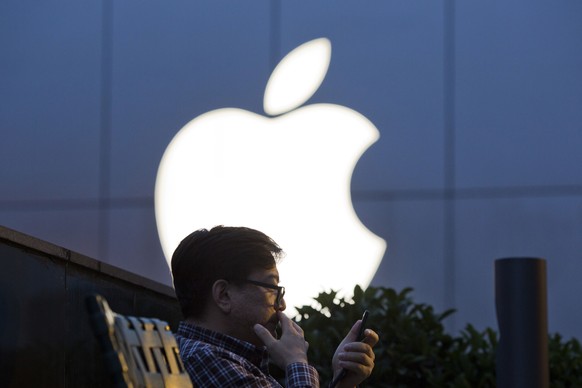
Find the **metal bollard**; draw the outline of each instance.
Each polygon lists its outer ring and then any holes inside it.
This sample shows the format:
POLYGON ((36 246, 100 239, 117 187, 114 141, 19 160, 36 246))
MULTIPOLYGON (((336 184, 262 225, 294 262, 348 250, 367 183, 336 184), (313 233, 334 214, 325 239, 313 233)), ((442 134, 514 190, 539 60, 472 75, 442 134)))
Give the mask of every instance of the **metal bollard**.
POLYGON ((546 260, 538 258, 504 258, 495 260, 495 298, 500 338, 497 352, 496 379, 498 388, 549 388, 547 303, 546 260))

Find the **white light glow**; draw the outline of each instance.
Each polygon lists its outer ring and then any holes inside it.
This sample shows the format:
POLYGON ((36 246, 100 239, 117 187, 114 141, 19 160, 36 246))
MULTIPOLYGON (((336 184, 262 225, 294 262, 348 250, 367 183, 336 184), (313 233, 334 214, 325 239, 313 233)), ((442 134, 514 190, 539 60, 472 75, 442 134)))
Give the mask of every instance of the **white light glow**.
POLYGON ((379 133, 372 123, 360 114, 346 107, 328 104, 309 105, 275 118, 269 118, 235 108, 218 109, 199 116, 182 128, 167 147, 159 167, 155 192, 156 219, 163 251, 168 261, 182 238, 198 228, 210 228, 216 225, 247 226, 262 231, 277 241, 286 252, 286 256, 279 266, 282 284, 287 290, 285 298, 289 307, 313 303, 312 298, 325 289, 343 290, 348 295, 356 284, 367 287, 378 267, 386 247, 385 241, 373 234, 361 224, 352 206, 350 191, 351 176, 356 163, 365 150, 378 139, 379 133))
POLYGON ((331 57, 331 43, 325 38, 319 38, 303 44, 292 51, 276 66, 267 84, 264 97, 264 111, 270 115, 276 115, 287 112, 299 106, 309 99, 320 86, 327 72, 331 57))

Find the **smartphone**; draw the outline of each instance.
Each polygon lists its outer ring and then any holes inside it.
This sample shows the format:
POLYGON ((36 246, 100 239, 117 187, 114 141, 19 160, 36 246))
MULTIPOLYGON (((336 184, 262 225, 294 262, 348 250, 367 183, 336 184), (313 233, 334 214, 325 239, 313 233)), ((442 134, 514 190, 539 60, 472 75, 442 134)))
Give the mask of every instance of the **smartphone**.
POLYGON ((366 328, 367 320, 369 315, 369 311, 367 310, 365 310, 361 319, 362 321, 360 326, 358 335, 357 339, 358 341, 362 341, 364 338, 364 332, 366 328))

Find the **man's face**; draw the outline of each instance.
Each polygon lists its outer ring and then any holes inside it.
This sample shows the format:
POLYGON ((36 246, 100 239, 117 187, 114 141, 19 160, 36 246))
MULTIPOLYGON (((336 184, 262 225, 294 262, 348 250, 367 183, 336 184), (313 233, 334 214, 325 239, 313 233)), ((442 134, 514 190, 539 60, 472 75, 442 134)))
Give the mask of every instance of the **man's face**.
MULTIPOLYGON (((243 340, 259 346, 263 345, 262 341, 258 338, 254 332, 253 326, 258 323, 264 326, 270 331, 273 336, 277 336, 275 329, 278 323, 277 311, 284 311, 286 306, 284 299, 281 299, 279 306, 276 306, 277 290, 254 283, 243 282, 239 285, 233 285, 233 308, 231 317, 234 328, 235 336, 243 340)), ((268 285, 275 286, 279 286, 279 274, 276 266, 269 269, 261 269, 253 271, 246 279, 247 280, 268 285)))

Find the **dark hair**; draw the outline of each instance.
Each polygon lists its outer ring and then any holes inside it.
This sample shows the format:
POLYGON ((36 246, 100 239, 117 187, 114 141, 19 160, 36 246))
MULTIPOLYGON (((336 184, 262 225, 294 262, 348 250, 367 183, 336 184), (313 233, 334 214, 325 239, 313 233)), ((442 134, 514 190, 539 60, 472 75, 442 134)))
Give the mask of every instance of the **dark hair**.
POLYGON ((251 272, 258 269, 268 269, 274 267, 283 254, 282 249, 270 237, 259 231, 244 227, 234 227, 216 226, 210 230, 204 229, 197 230, 183 239, 173 254, 171 264, 175 291, 185 318, 198 317, 202 313, 209 298, 212 286, 217 279, 238 279, 248 277, 251 272))

